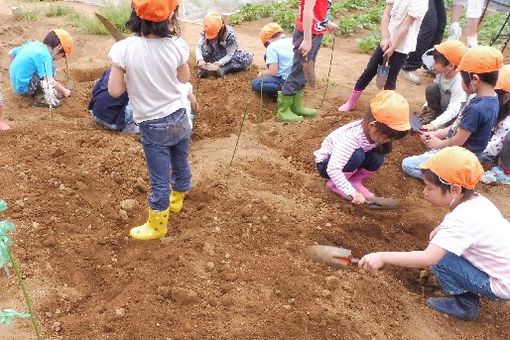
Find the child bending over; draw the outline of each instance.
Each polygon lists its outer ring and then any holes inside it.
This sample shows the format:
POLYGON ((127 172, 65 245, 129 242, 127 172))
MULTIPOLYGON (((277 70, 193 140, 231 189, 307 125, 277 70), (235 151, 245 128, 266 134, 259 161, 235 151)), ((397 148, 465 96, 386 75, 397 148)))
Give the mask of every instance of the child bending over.
POLYGON ((420 120, 424 125, 421 129, 428 130, 435 130, 450 122, 457 117, 463 105, 466 101, 466 94, 462 87, 462 79, 460 73, 457 68, 466 50, 465 46, 462 42, 454 40, 449 40, 435 46, 433 54, 434 62, 434 68, 436 75, 434 82, 426 87, 426 102, 422 111, 419 115, 420 120))
POLYGON ((109 54, 112 64, 112 68, 108 86, 108 91, 112 97, 120 97, 127 89, 133 108, 133 117, 140 129, 140 138, 145 155, 152 194, 148 198, 149 210, 147 222, 140 226, 132 228, 130 232, 131 237, 138 240, 146 240, 162 238, 167 234, 169 211, 178 212, 182 207, 185 194, 190 188, 191 173, 188 158, 191 130, 180 86, 190 80, 190 71, 188 63, 189 49, 184 40, 177 35, 179 31, 176 13, 180 0, 133 0, 131 17, 126 25, 135 35, 115 43, 109 54))
POLYGON ((423 192, 425 200, 429 202, 435 207, 448 208, 449 212, 440 224, 430 233, 430 243, 424 251, 396 252, 379 252, 366 255, 359 261, 359 267, 373 273, 385 265, 392 265, 415 268, 424 268, 432 266, 432 271, 448 297, 429 297, 426 302, 430 308, 461 320, 473 320, 478 317, 480 296, 496 300, 510 300, 510 224, 501 214, 491 201, 474 191, 475 187, 483 173, 483 169, 475 154, 461 147, 456 146, 445 148, 421 164, 425 186, 423 192))
POLYGON ((289 75, 291 70, 294 52, 291 38, 285 36, 282 26, 275 23, 271 23, 266 25, 261 29, 260 36, 262 42, 266 49, 264 59, 267 69, 259 72, 256 79, 252 81, 252 90, 270 95, 276 99, 278 92, 289 75))
POLYGON ((373 99, 370 105, 370 109, 362 120, 355 121, 341 127, 330 133, 322 143, 320 148, 314 152, 317 168, 320 175, 328 179, 326 187, 341 197, 350 200, 355 204, 361 204, 375 195, 362 185, 362 181, 376 172, 383 164, 385 155, 391 151, 392 141, 405 137, 410 129, 409 116, 409 106, 404 97, 394 91, 384 90, 373 99))
POLYGON ((386 6, 381 21, 380 27, 382 36, 382 40, 375 50, 367 65, 365 70, 357 81, 347 102, 339 107, 337 111, 344 112, 352 110, 356 105, 363 91, 368 85, 377 73, 378 65, 386 61, 389 67, 389 73, 385 84, 384 89, 389 90, 395 90, 398 73, 405 62, 409 53, 414 51, 416 47, 418 33, 424 17, 428 9, 428 1, 424 0, 386 0, 386 6))
POLYGON ((73 39, 67 31, 60 29, 55 29, 47 34, 42 42, 36 41, 30 41, 9 51, 9 55, 11 59, 11 63, 9 67, 9 74, 13 89, 17 94, 34 98, 34 105, 54 107, 59 106, 61 102, 57 95, 56 90, 66 97, 71 96, 71 91, 55 80, 55 69, 53 61, 59 60, 63 58, 67 58, 72 54, 74 47, 73 39))
POLYGON ((88 108, 92 115, 93 120, 106 129, 116 131, 131 133, 138 133, 139 130, 133 120, 133 111, 131 106, 129 103, 129 99, 127 91, 117 98, 112 97, 108 92, 108 84, 110 76, 110 68, 104 71, 102 76, 94 85, 92 91, 92 97, 88 108))
POLYGON ((225 24, 220 13, 215 12, 211 12, 203 18, 204 29, 196 46, 195 51, 199 77, 203 77, 212 72, 220 78, 226 74, 248 69, 251 65, 253 60, 253 55, 252 53, 239 50, 235 30, 230 26, 225 24))
POLYGON ((503 61, 503 57, 500 51, 492 47, 480 46, 468 50, 463 56, 458 68, 461 73, 463 90, 468 94, 473 95, 455 121, 451 126, 431 132, 421 133, 422 142, 431 150, 420 155, 405 158, 402 162, 403 171, 408 175, 422 179, 422 174, 419 165, 429 158, 439 150, 448 146, 462 146, 479 156, 487 145, 498 114, 499 106, 498 98, 494 90, 498 77, 498 73, 503 61))

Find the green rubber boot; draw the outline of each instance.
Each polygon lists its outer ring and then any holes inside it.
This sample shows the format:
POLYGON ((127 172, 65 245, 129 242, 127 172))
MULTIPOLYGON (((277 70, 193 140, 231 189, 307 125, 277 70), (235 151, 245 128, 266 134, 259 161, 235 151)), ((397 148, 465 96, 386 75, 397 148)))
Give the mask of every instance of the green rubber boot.
POLYGON ((300 90, 302 91, 297 92, 295 96, 294 95, 294 100, 291 106, 291 111, 297 115, 305 117, 313 117, 317 114, 317 110, 303 107, 302 104, 304 94, 304 90, 300 90))
POLYGON ((281 91, 278 92, 277 107, 277 117, 278 121, 283 122, 298 122, 304 119, 303 118, 295 114, 291 111, 291 107, 293 103, 295 96, 288 96, 284 95, 281 91))

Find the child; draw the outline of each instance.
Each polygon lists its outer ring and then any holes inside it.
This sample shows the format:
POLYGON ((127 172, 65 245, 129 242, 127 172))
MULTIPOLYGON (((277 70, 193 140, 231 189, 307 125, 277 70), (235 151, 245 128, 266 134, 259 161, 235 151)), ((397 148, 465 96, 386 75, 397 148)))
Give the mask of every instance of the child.
POLYGON ((421 134, 422 142, 431 150, 421 155, 408 157, 403 160, 402 165, 403 171, 409 175, 421 179, 422 175, 419 165, 443 148, 449 146, 462 146, 479 156, 487 145, 498 114, 499 102, 494 90, 498 77, 498 73, 503 61, 503 57, 500 51, 492 47, 480 46, 468 50, 463 56, 458 68, 461 73, 463 90, 467 93, 475 95, 466 105, 456 120, 451 126, 431 132, 425 132, 421 134))
POLYGON ((484 0, 453 0, 451 12, 451 18, 450 35, 449 39, 457 40, 461 38, 462 34, 462 30, 460 26, 460 21, 463 8, 466 7, 466 20, 467 42, 467 46, 470 48, 478 46, 477 33, 477 28, 483 10, 484 0))
POLYGON ((421 129, 428 130, 435 130, 451 121, 457 116, 466 100, 466 94, 462 87, 462 79, 457 68, 466 50, 465 46, 462 42, 454 40, 449 40, 435 46, 434 55, 434 68, 436 75, 434 82, 426 87, 426 102, 424 108, 419 116, 420 120, 424 125, 421 129))
POLYGON ((211 12, 203 18, 204 29, 196 46, 195 52, 198 69, 198 76, 203 77, 212 72, 220 78, 226 74, 248 69, 251 65, 253 60, 253 55, 252 53, 239 50, 235 30, 230 26, 225 24, 220 13, 215 12, 211 12))
POLYGON ((326 187, 343 198, 350 200, 355 204, 361 204, 375 195, 363 186, 362 181, 375 173, 382 165, 384 161, 384 154, 391 152, 391 141, 405 137, 410 129, 409 116, 409 106, 404 97, 392 90, 383 90, 373 99, 370 105, 370 109, 362 120, 355 121, 341 127, 330 133, 322 143, 320 149, 314 152, 317 168, 321 176, 328 179, 326 187))
POLYGON ((316 115, 316 110, 302 107, 302 104, 306 80, 303 67, 305 63, 314 63, 322 42, 323 36, 328 32, 334 32, 338 26, 327 18, 329 9, 333 0, 300 0, 300 6, 299 13, 293 35, 294 54, 292 67, 289 75, 282 86, 282 91, 278 93, 278 97, 277 120, 283 122, 297 122, 303 120, 303 117, 312 117, 316 115))
POLYGON ((92 118, 100 125, 109 130, 133 133, 137 133, 140 131, 133 120, 133 114, 131 105, 129 103, 129 99, 127 91, 123 93, 117 98, 113 98, 108 92, 108 83, 110 75, 110 68, 104 71, 102 76, 94 85, 92 92, 92 97, 88 108, 92 115, 92 118))
POLYGON ((378 64, 383 64, 385 60, 389 67, 389 73, 384 88, 388 90, 394 90, 396 87, 397 76, 405 61, 409 53, 415 50, 419 30, 423 19, 428 9, 428 1, 422 0, 386 0, 386 6, 382 17, 380 26, 382 35, 382 40, 375 50, 367 65, 365 70, 357 81, 347 102, 339 107, 337 111, 344 112, 352 110, 356 105, 363 91, 368 85, 377 73, 378 64))
POLYGON ((506 184, 510 184, 510 65, 504 65, 499 72, 498 81, 495 88, 497 93, 500 107, 494 132, 487 146, 480 156, 481 161, 487 163, 500 162, 496 166, 486 171, 482 177, 481 181, 485 183, 506 184))
POLYGON ((281 26, 275 23, 271 23, 266 25, 261 29, 260 36, 262 42, 266 49, 264 59, 268 69, 258 73, 257 79, 252 81, 252 89, 258 93, 262 92, 276 98, 284 82, 287 78, 291 70, 293 57, 293 50, 292 39, 285 36, 284 32, 281 26))
POLYGON ((177 8, 180 0, 173 0, 162 2, 158 0, 133 0, 131 17, 126 25, 135 35, 115 43, 109 54, 112 61, 112 67, 108 87, 111 97, 120 97, 127 89, 133 108, 133 117, 140 129, 140 139, 144 150, 152 192, 148 198, 149 214, 147 223, 131 229, 130 234, 134 239, 141 240, 159 239, 166 235, 169 215, 169 211, 176 212, 182 208, 185 193, 189 191, 191 174, 188 159, 190 139, 190 126, 181 93, 180 84, 188 82, 191 76, 188 63, 189 49, 183 39, 178 36, 179 29, 176 17, 177 8))
POLYGON ((448 296, 428 298, 426 302, 430 308, 461 320, 475 320, 479 315, 479 296, 497 300, 510 300, 510 224, 501 214, 492 202, 473 190, 483 173, 483 169, 476 156, 472 152, 457 146, 445 148, 420 165, 425 184, 424 198, 434 206, 448 208, 449 212, 440 224, 431 232, 429 246, 424 251, 396 252, 381 252, 365 255, 359 262, 359 267, 368 271, 375 272, 386 264, 414 268, 425 268, 430 266, 439 283, 448 296))
POLYGON ((34 98, 34 105, 54 107, 59 106, 61 103, 56 94, 55 89, 59 91, 65 98, 71 96, 71 90, 66 88, 54 78, 55 72, 53 61, 69 57, 72 53, 74 46, 73 39, 67 31, 60 29, 55 29, 47 34, 42 43, 38 41, 30 41, 20 46, 13 49, 8 53, 12 60, 9 69, 9 74, 13 89, 17 94, 34 98))

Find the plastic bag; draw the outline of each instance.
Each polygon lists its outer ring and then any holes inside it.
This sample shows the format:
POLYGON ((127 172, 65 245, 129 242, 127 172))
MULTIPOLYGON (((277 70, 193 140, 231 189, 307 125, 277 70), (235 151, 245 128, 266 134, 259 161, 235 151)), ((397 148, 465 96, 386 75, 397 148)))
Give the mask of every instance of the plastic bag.
POLYGON ((18 312, 13 309, 5 309, 1 311, 0 312, 0 325, 3 326, 10 326, 16 317, 19 318, 27 318, 31 317, 31 314, 22 312, 18 312))

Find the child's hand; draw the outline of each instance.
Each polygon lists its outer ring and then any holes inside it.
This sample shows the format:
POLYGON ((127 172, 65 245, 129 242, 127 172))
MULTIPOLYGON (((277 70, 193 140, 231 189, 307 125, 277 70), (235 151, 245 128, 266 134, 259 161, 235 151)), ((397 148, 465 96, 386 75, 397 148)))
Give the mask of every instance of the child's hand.
POLYGON ((63 96, 66 97, 67 97, 71 96, 71 91, 70 89, 64 88, 62 92, 63 96))
POLYGON ((359 260, 358 267, 366 271, 374 273, 384 265, 384 261, 382 255, 379 253, 373 253, 365 255, 360 261, 359 260))
POLYGON ((352 200, 351 202, 356 205, 360 205, 365 203, 365 199, 363 195, 362 194, 358 192, 353 192, 355 193, 351 194, 352 200))
POLYGON ((395 51, 395 47, 391 46, 391 42, 389 46, 386 50, 385 50, 383 55, 383 59, 388 60, 390 59, 392 55, 395 51))
POLYGON ((388 38, 383 38, 380 43, 380 47, 383 52, 384 52, 390 47, 391 43, 390 39, 388 38))
POLYGON ((190 99, 191 109, 193 113, 197 113, 199 111, 200 107, 198 102, 193 94, 190 94, 188 97, 189 101, 190 99))
POLYGON ((421 129, 422 130, 427 131, 431 131, 435 130, 434 126, 431 124, 426 124, 422 126, 421 129))
POLYGON ((331 33, 335 33, 338 28, 337 24, 332 21, 328 21, 326 25, 326 29, 331 33))
POLYGON ((441 149, 442 147, 442 139, 439 138, 434 135, 429 133, 430 134, 423 134, 429 136, 428 138, 424 139, 422 138, 424 144, 430 149, 441 149))
POLYGON ((203 60, 199 60, 197 63, 197 65, 199 68, 203 68, 206 64, 207 63, 203 60))
POLYGON ((299 47, 299 51, 302 53, 303 57, 306 57, 310 50, 312 45, 311 40, 308 40, 304 39, 300 45, 299 47))

